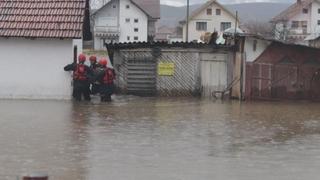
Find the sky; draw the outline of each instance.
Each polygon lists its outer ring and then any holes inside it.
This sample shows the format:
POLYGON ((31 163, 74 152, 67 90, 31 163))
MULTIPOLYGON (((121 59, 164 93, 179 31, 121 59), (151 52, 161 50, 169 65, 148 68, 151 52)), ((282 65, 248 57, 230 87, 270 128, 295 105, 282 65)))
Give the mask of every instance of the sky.
MULTIPOLYGON (((220 3, 225 4, 237 3, 254 2, 276 2, 283 3, 294 2, 294 0, 218 0, 220 3)), ((187 0, 160 0, 162 4, 174 6, 181 6, 186 5, 187 0)), ((198 4, 206 2, 208 0, 190 0, 190 4, 198 4)))

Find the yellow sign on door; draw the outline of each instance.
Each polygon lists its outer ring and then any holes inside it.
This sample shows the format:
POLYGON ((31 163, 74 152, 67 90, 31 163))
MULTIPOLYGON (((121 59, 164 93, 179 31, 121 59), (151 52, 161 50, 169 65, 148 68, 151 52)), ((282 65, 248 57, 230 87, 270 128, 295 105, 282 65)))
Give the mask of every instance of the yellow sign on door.
POLYGON ((158 66, 158 75, 163 76, 173 76, 174 74, 175 68, 175 64, 173 63, 159 63, 158 66))

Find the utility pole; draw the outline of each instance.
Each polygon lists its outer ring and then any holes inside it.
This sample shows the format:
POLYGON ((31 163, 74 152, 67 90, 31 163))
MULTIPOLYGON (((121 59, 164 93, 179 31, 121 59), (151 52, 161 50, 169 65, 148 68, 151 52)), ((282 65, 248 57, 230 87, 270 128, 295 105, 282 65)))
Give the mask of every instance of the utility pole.
POLYGON ((187 0, 187 12, 186 27, 186 42, 189 42, 189 0, 187 0))

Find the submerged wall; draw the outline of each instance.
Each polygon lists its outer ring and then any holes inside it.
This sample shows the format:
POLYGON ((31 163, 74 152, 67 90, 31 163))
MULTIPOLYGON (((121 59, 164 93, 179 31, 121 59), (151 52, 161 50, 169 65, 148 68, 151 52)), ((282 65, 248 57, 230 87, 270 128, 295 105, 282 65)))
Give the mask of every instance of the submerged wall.
POLYGON ((11 38, 7 39, 0 39, 0 52, 1 56, 0 67, 0 98, 17 99, 71 99, 71 78, 70 73, 64 72, 63 68, 67 63, 71 63, 73 60, 73 49, 72 40, 61 40, 49 39, 51 40, 40 39, 33 40, 27 39, 16 39, 11 38))

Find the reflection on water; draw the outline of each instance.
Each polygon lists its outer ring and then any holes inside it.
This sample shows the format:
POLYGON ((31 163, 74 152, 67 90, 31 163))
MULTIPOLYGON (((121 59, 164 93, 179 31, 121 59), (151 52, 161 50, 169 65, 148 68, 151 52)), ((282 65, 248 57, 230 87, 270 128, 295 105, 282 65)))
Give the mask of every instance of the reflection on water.
POLYGON ((90 103, 74 103, 66 101, 0 101, 0 173, 1 179, 14 179, 19 175, 29 172, 39 171, 49 173, 50 179, 67 180, 103 180, 107 179, 126 180, 169 180, 202 180, 217 179, 230 180, 283 179, 287 180, 314 179, 320 175, 318 168, 320 164, 320 114, 319 110, 320 104, 304 103, 256 102, 252 103, 224 102, 187 98, 163 99, 126 97, 116 97, 112 104, 101 104, 97 101, 90 103))

